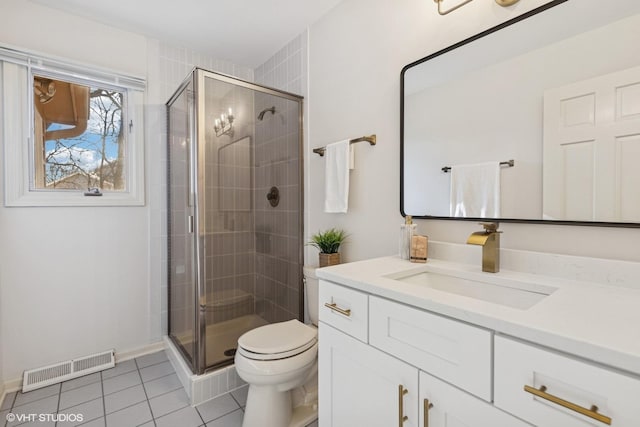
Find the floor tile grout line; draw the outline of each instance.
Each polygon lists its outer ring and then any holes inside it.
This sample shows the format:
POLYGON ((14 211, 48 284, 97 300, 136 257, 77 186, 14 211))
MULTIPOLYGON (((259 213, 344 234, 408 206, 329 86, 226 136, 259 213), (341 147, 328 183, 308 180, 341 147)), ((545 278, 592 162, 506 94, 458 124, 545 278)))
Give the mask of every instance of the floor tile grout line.
POLYGON ((197 412, 197 408, 194 407, 188 404, 188 405, 174 410, 168 413, 162 415, 158 417, 154 417, 154 420, 160 419, 174 413, 178 412, 187 408, 191 407, 195 409, 198 415, 205 425, 206 424, 203 418, 200 414, 198 410, 197 412))
MULTIPOLYGON (((83 384, 67 390, 61 391, 61 393, 66 393, 77 389, 80 388, 94 384, 101 381, 101 377, 97 380, 89 383, 83 384)), ((64 381, 60 384, 64 385, 66 382, 72 381, 94 374, 88 374, 73 379, 71 380, 64 381)), ((101 373, 101 371, 100 371, 96 373, 101 373)))
POLYGON ((104 383, 103 372, 105 371, 101 371, 100 374, 100 382, 102 390, 102 396, 103 410, 103 414, 105 425, 105 427, 107 422, 106 415, 106 403, 104 389, 104 383))
MULTIPOLYGON (((114 378, 133 372, 137 370, 137 368, 136 368, 131 369, 131 370, 119 373, 116 375, 111 376, 106 378, 102 377, 102 381, 107 380, 114 378)), ((102 372, 100 373, 110 371, 108 370, 113 369, 115 368, 111 368, 106 370, 100 371, 102 372)))
POLYGON ((207 423, 204 419, 204 418, 200 412, 200 411, 197 406, 193 406, 196 411, 196 412, 202 421, 203 425, 207 426, 206 425, 207 423))
MULTIPOLYGON (((58 386, 58 396, 57 407, 55 413, 58 414, 60 410, 60 404, 62 391, 61 393, 62 385, 62 383, 59 383, 58 386)), ((57 420, 54 425, 55 426, 59 425, 58 424, 57 420)))
MULTIPOLYGON (((46 399, 53 397, 56 394, 53 394, 30 401, 16 406, 15 404, 15 400, 17 400, 18 393, 16 393, 16 397, 12 406, 10 410, 18 408, 30 404, 46 399)), ((46 387, 50 387, 54 385, 59 385, 62 383, 57 383, 59 384, 54 384, 50 386, 46 387)), ((58 396, 60 393, 60 391, 58 391, 58 396)), ((32 390, 35 391, 37 390, 32 390)))
MULTIPOLYGON (((128 390, 140 386, 142 387, 145 394, 146 400, 149 401, 156 398, 176 391, 181 389, 182 385, 175 389, 159 394, 149 398, 144 387, 144 384, 141 383, 121 390, 117 392, 111 393, 105 396, 111 396, 120 392, 128 390)), ((110 415, 139 404, 145 402, 143 401, 133 403, 115 411, 109 413, 104 416, 110 415)), ((106 402, 105 404, 105 413, 106 411, 106 402)))
MULTIPOLYGON (((62 410, 65 411, 71 408, 90 402, 99 399, 99 397, 94 397, 87 400, 84 400, 78 403, 76 403, 70 406, 63 408, 60 407, 62 397, 62 393, 63 394, 67 392, 62 392, 60 395, 60 400, 58 406, 58 412, 62 410)), ((104 391, 101 381, 100 384, 100 395, 104 397, 104 391)), ((97 382, 89 384, 86 386, 93 386, 99 383, 97 382)))
MULTIPOLYGON (((144 393, 146 398, 146 402, 150 412, 152 419, 153 425, 157 427, 157 425, 155 421, 155 417, 153 411, 151 407, 150 401, 145 388, 144 386, 144 382, 136 359, 133 359, 135 364, 137 368, 138 375, 139 375, 142 387, 144 393)), ((143 423, 144 424, 147 422, 143 423)))
MULTIPOLYGON (((111 396, 113 395, 132 388, 143 385, 142 381, 141 383, 135 384, 109 393, 105 394, 105 396, 111 396)), ((134 372, 129 372, 132 373, 134 372)))
MULTIPOLYGON (((239 410, 243 412, 244 414, 244 412, 241 407, 238 407, 217 417, 205 422, 204 421, 204 419, 201 414, 200 416, 206 426, 207 422, 208 423, 218 420, 222 418, 239 410)), ((200 413, 196 406, 196 410, 198 411, 199 415, 200 413)))
POLYGON ((242 409, 242 406, 238 400, 238 398, 237 400, 233 394, 233 392, 228 392, 229 394, 236 403, 240 409, 241 407, 242 409))
MULTIPOLYGON (((139 358, 129 359, 135 361, 138 370, 143 369, 144 369, 149 367, 158 365, 162 363, 168 362, 170 361, 168 358, 168 357, 165 359, 149 365, 143 366, 141 369, 137 363, 137 359, 140 358, 138 357, 139 358)), ((144 357, 145 356, 140 356, 140 357, 144 357)), ((156 353, 152 353, 150 354, 154 354, 156 353)), ((162 351, 164 351, 163 349, 162 351)))
POLYGON ((145 402, 143 401, 145 400, 137 402, 128 405, 117 410, 106 414, 105 417, 111 415, 115 414, 124 410, 140 404, 145 402))
POLYGON ((150 380, 145 381, 145 380, 141 378, 141 379, 143 383, 147 383, 155 381, 175 374, 177 377, 177 374, 174 369, 174 371, 168 374, 164 375, 160 377, 154 378, 150 380))
MULTIPOLYGON (((11 404, 9 408, 8 409, 9 413, 12 413, 12 410, 16 400, 18 393, 18 391, 17 390, 13 396, 11 404)), ((5 417, 5 419, 2 425, 4 427, 6 427, 8 423, 8 422, 5 417)), ((4 399, 6 399, 6 394, 4 399)), ((4 403, 4 401, 0 403, 4 403)))
MULTIPOLYGON (((9 410, 13 409, 15 402, 17 399, 18 394, 19 390, 16 390, 12 400, 11 405, 9 408, 9 410)), ((6 396, 5 397, 6 399, 6 396)))
MULTIPOLYGON (((105 426, 106 424, 106 418, 103 416, 97 416, 97 417, 87 420, 83 420, 81 424, 77 424, 73 427, 80 427, 84 425, 94 421, 101 418, 105 418, 105 426)), ((93 400, 98 400, 98 398, 97 398, 93 400)))
MULTIPOLYGON (((12 401, 10 406, 8 409, 9 413, 10 413, 14 412, 12 411, 18 394, 18 391, 16 391, 12 399, 12 401)), ((7 421, 5 417, 4 424, 3 422, 2 426, 5 427, 8 425, 8 419, 7 421)), ((6 400, 6 396, 5 394, 5 398, 6 400)), ((3 401, 2 403, 4 403, 3 401)))

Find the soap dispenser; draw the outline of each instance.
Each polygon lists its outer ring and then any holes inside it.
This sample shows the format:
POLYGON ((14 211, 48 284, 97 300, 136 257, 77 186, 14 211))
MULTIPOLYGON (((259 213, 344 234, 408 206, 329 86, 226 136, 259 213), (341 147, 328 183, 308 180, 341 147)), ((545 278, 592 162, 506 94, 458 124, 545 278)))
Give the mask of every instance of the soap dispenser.
POLYGON ((409 260, 410 258, 411 241, 412 237, 415 233, 417 225, 412 222, 412 217, 408 214, 405 218, 405 223, 400 226, 399 251, 399 255, 401 259, 409 260))

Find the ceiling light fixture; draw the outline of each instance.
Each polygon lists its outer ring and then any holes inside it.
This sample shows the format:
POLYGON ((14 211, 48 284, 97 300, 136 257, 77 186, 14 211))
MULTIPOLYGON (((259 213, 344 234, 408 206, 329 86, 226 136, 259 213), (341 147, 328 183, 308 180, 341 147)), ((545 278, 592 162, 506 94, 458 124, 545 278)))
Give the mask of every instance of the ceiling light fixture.
MULTIPOLYGON (((451 8, 447 10, 442 10, 441 6, 444 0, 434 0, 438 5, 438 13, 441 15, 445 15, 456 10, 465 5, 469 3, 474 0, 466 0, 451 8)), ((518 2, 520 0, 495 0, 497 4, 501 6, 506 7, 510 6, 518 2)))

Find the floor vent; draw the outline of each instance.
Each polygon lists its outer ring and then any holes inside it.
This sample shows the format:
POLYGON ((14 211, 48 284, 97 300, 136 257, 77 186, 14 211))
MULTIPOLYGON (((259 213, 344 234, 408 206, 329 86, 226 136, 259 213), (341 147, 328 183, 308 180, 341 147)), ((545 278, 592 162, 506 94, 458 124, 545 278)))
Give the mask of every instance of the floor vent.
POLYGON ((110 368, 115 367, 115 361, 114 350, 109 350, 104 352, 43 367, 24 372, 23 385, 22 392, 26 392, 57 383, 110 368))

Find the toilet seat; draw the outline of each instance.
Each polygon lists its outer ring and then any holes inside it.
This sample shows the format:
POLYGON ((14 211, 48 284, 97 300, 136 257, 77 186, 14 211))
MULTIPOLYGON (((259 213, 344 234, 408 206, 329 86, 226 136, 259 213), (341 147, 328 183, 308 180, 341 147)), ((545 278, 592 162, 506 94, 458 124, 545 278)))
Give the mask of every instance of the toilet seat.
POLYGON ((302 323, 295 319, 286 322, 282 322, 263 326, 252 330, 242 335, 238 341, 238 353, 247 358, 253 360, 276 360, 289 358, 300 354, 315 346, 317 342, 317 330, 302 323))

